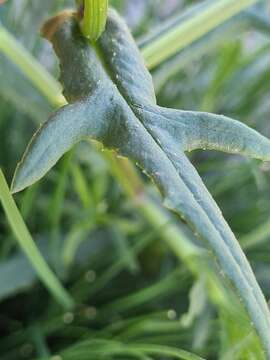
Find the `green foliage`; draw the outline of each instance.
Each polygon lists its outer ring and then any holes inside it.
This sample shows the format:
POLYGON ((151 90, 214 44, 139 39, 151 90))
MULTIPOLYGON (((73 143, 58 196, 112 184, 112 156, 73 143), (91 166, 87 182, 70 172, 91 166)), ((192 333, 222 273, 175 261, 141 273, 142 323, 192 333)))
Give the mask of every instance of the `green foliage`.
POLYGON ((240 11, 248 6, 258 2, 258 0, 241 0, 237 1, 231 0, 221 0, 216 2, 206 1, 196 6, 181 18, 173 22, 169 27, 165 27, 166 31, 164 35, 161 31, 157 36, 157 38, 150 38, 150 44, 146 44, 146 45, 142 52, 147 61, 148 68, 154 67, 169 57, 174 55, 188 44, 196 40, 226 20, 229 19, 240 11))
MULTIPOLYGON (((144 175, 139 176, 126 160, 118 158, 87 141, 79 145, 69 154, 41 181, 16 197, 16 201, 41 252, 57 273, 79 305, 71 312, 64 313, 36 281, 36 274, 18 250, 3 213, 0 217, 0 284, 1 290, 0 353, 3 360, 42 358, 78 358, 77 352, 86 357, 104 346, 105 353, 98 357, 104 359, 176 359, 180 349, 187 349, 208 359, 265 359, 261 346, 241 305, 225 281, 212 256, 201 247, 201 243, 178 218, 163 208, 154 188, 144 175), (109 351, 113 346, 117 354, 113 354, 109 351)), ((152 72, 159 104, 166 107, 212 111, 240 119, 265 134, 269 134, 268 118, 269 110, 269 42, 263 2, 251 12, 243 12, 207 35, 202 37, 152 72)), ((268 164, 213 152, 193 152, 189 156, 221 208, 226 218, 246 250, 265 295, 269 297, 269 180, 268 164)), ((8 178, 34 127, 32 121, 39 123, 47 117, 52 105, 48 104, 47 93, 54 93, 56 82, 46 87, 39 87, 40 93, 35 89, 39 75, 33 69, 32 80, 11 63, 18 63, 17 59, 7 58, 0 53, 0 138, 1 142, 0 163, 8 178)), ((37 29, 42 19, 73 2, 49 0, 45 2, 10 0, 0 8, 0 20, 39 61, 55 74, 57 67, 54 58, 45 42, 40 40, 37 29)), ((112 5, 117 4, 130 24, 135 24, 134 33, 144 35, 156 24, 159 32, 169 11, 180 10, 180 19, 191 1, 181 2, 146 1, 140 0, 132 8, 132 1, 111 1, 112 5)), ((45 77, 46 70, 40 66, 39 70, 45 77)), ((166 129, 159 128, 161 136, 166 129)))
POLYGON ((156 106, 155 97, 150 75, 144 67, 140 54, 125 25, 115 12, 111 11, 109 15, 106 30, 95 46, 90 47, 79 34, 76 20, 69 14, 63 14, 45 25, 45 36, 49 36, 61 63, 61 78, 66 98, 71 104, 58 111, 36 133, 16 171, 12 190, 17 192, 41 178, 57 161, 63 154, 79 141, 88 137, 99 141, 107 148, 115 150, 118 154, 132 159, 154 180, 164 197, 165 206, 179 214, 199 236, 208 242, 222 269, 238 291, 261 338, 268 355, 270 354, 268 333, 270 329, 270 317, 267 305, 247 260, 216 205, 201 181, 199 176, 186 157, 183 152, 199 148, 212 149, 241 154, 264 160, 270 160, 270 141, 244 125, 228 118, 211 114, 171 110, 156 106), (49 26, 57 20, 57 27, 51 35, 49 26), (80 70, 74 79, 75 68, 80 70))
POLYGON ((48 267, 36 246, 19 212, 13 199, 10 195, 8 186, 6 182, 3 174, 0 169, 0 199, 6 213, 7 218, 11 226, 20 245, 33 266, 38 275, 45 285, 53 295, 56 299, 64 308, 69 309, 74 306, 74 302, 70 296, 61 285, 52 272, 48 267))

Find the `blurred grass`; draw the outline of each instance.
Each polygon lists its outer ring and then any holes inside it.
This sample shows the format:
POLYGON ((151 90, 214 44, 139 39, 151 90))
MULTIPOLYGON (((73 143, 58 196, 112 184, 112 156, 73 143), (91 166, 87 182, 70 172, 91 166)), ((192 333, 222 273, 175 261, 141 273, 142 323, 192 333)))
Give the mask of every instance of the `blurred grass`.
POLYGON ((59 282, 58 280, 47 265, 35 244, 29 232, 11 195, 2 170, 0 168, 0 200, 3 206, 7 218, 18 242, 41 280, 56 299, 64 308, 68 309, 74 306, 73 300, 59 282))
MULTIPOLYGON (((208 254, 183 224, 176 223, 174 217, 162 209, 158 195, 146 178, 141 177, 123 160, 100 152, 93 144, 85 143, 77 146, 73 153, 66 157, 37 185, 16 197, 22 213, 40 249, 79 305, 71 312, 63 312, 35 280, 35 276, 19 252, 2 212, 0 216, 0 283, 11 285, 1 287, 0 334, 0 353, 3 360, 45 358, 58 354, 64 359, 165 359, 183 357, 182 348, 210 359, 264 359, 259 344, 239 304, 208 254)), ((223 113, 245 122, 270 137, 269 114, 270 66, 268 18, 264 1, 251 12, 238 16, 179 53, 153 72, 160 104, 187 109, 201 109, 223 113)), ((244 247, 266 296, 270 297, 269 268, 269 222, 270 204, 269 165, 216 153, 198 152, 192 157, 209 188, 244 247)), ((10 180, 16 163, 33 131, 33 124, 45 120, 52 106, 4 56, 0 54, 0 165, 10 180)), ((51 0, 45 2, 11 0, 0 8, 0 20, 17 38, 48 70, 56 76, 57 66, 50 47, 38 37, 38 25, 49 15, 72 3, 67 1, 56 2, 51 0)), ((163 1, 112 1, 134 26, 136 36, 144 35, 165 20, 168 15, 166 8, 171 8, 171 13, 185 9, 192 1, 168 2, 164 9, 163 1)))

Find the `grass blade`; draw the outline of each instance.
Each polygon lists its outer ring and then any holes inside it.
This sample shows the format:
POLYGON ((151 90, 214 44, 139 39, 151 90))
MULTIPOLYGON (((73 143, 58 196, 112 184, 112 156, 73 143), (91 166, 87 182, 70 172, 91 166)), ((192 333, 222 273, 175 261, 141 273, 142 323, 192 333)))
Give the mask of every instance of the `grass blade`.
POLYGON ((0 168, 0 200, 2 204, 8 220, 16 238, 19 244, 37 273, 40 279, 52 295, 65 309, 69 309, 73 307, 74 303, 71 297, 61 284, 49 267, 41 255, 31 236, 11 195, 2 170, 0 168))
POLYGON ((201 10, 195 15, 169 30, 168 32, 158 38, 142 49, 142 53, 146 61, 147 67, 151 69, 178 52, 189 44, 195 41, 224 22, 248 7, 259 1, 259 0, 221 0, 217 1, 214 1, 203 10, 201 10))
POLYGON ((3 27, 0 22, 0 51, 4 53, 7 58, 12 60, 25 76, 27 78, 35 85, 38 90, 42 92, 51 104, 57 107, 63 104, 66 101, 61 93, 61 86, 49 73, 45 71, 42 65, 37 62, 27 50, 3 27))

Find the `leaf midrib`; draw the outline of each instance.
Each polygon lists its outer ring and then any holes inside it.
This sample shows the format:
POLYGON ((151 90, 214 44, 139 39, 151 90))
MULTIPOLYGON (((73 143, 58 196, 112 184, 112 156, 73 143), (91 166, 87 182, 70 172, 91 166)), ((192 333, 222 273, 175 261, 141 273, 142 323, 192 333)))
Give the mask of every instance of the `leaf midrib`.
MULTIPOLYGON (((265 319, 264 323, 266 328, 270 329, 269 317, 266 318, 264 317, 265 313, 263 303, 264 299, 262 294, 255 294, 253 290, 255 286, 256 290, 258 287, 256 281, 248 281, 250 280, 246 275, 242 269, 230 248, 227 244, 226 240, 223 235, 219 229, 212 221, 207 212, 197 200, 193 192, 188 183, 185 179, 181 177, 173 161, 163 148, 157 141, 154 136, 144 124, 140 119, 136 112, 136 108, 140 109, 147 112, 153 113, 145 108, 143 104, 137 104, 132 101, 121 89, 119 85, 115 79, 112 69, 108 65, 103 55, 102 51, 97 44, 92 44, 94 50, 98 58, 102 65, 103 69, 106 74, 108 78, 114 85, 118 92, 120 96, 128 106, 128 107, 136 119, 140 123, 151 138, 155 144, 163 153, 169 163, 171 164, 177 175, 178 180, 184 184, 187 190, 191 195, 197 205, 200 212, 205 215, 210 225, 216 232, 221 240, 223 244, 227 249, 231 257, 231 260, 234 264, 238 270, 238 276, 240 282, 242 277, 246 284, 245 286, 249 289, 249 295, 252 300, 255 304, 254 304, 260 311, 262 319, 265 319), (257 295, 260 295, 258 300, 257 295)), ((195 221, 188 219, 188 221, 192 226, 190 227, 195 227, 202 238, 205 238, 200 231, 196 226, 195 221)), ((234 280, 230 279, 236 288, 238 288, 234 280)), ((179 211, 175 206, 175 210, 179 211)), ((205 239, 206 241, 209 239, 205 239)))
MULTIPOLYGON (((138 108, 144 111, 155 115, 155 114, 142 105, 134 103, 122 92, 114 78, 113 71, 108 65, 103 55, 102 51, 97 44, 94 44, 93 47, 95 51, 97 56, 101 63, 106 74, 115 86, 119 93, 119 94, 125 101, 135 117, 140 123, 144 128, 146 132, 150 135, 152 139, 155 143, 161 150, 163 152, 167 159, 173 167, 178 177, 185 185, 187 189, 203 214, 205 214, 207 218, 213 227, 217 232, 225 245, 228 249, 237 266, 251 288, 251 292, 253 296, 252 288, 254 287, 250 284, 248 276, 247 279, 241 268, 238 264, 233 253, 231 251, 226 242, 226 240, 218 227, 214 224, 204 208, 196 198, 196 197, 189 185, 187 181, 179 175, 178 171, 173 161, 163 148, 157 141, 149 129, 147 129, 138 116, 135 109, 138 108)), ((254 296, 256 302, 261 309, 260 303, 258 301, 256 296, 254 296)), ((167 120, 171 120, 162 114, 161 116, 167 120)), ((181 144, 178 145, 181 146, 181 144)))
MULTIPOLYGON (((228 249, 237 266, 250 287, 251 293, 254 297, 257 303, 264 313, 263 308, 261 308, 259 300, 257 300, 257 297, 253 294, 252 290, 255 284, 257 288, 259 288, 258 287, 257 283, 252 284, 252 282, 250 283, 249 279, 250 278, 245 276, 245 272, 243 272, 240 265, 239 266, 237 260, 231 250, 227 244, 226 240, 221 232, 217 226, 216 226, 208 215, 207 211, 204 208, 199 201, 197 201, 196 197, 189 185, 187 181, 179 175, 178 171, 172 159, 171 158, 162 147, 161 145, 160 147, 165 154, 168 159, 172 164, 178 175, 178 176, 183 182, 188 190, 192 195, 193 198, 201 211, 204 213, 211 224, 217 232, 223 241, 225 245, 228 249)), ((164 114, 160 114, 164 119, 169 120, 171 118, 167 118, 164 114)), ((144 111, 155 115, 154 113, 147 109, 144 109, 144 111)), ((146 129, 148 132, 149 133, 149 129, 146 129)), ((211 197, 210 193, 208 197, 211 197)), ((185 151, 181 150, 179 150, 183 152, 185 151)), ((225 222, 224 218, 222 220, 225 222)), ((235 241, 237 241, 235 238, 234 236, 235 241)), ((268 319, 266 320, 269 320, 269 316, 268 319)))

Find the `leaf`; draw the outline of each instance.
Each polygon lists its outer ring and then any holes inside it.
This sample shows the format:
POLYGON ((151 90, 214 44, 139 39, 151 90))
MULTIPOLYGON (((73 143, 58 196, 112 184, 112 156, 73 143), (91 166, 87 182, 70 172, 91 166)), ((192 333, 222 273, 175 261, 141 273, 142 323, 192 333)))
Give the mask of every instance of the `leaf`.
POLYGON ((62 155, 70 149, 73 145, 89 135, 95 138, 95 133, 98 138, 99 126, 103 121, 105 110, 103 107, 104 98, 100 96, 100 90, 97 90, 87 102, 79 102, 65 106, 52 115, 48 122, 41 128, 36 133, 27 149, 27 159, 22 158, 23 167, 19 165, 15 175, 12 187, 19 191, 40 179, 59 159, 62 155), (57 142, 55 142, 55 136, 59 136, 57 142), (100 99, 103 103, 98 106, 100 99), (100 112, 95 109, 99 108, 100 112))
POLYGON ((217 1, 206 1, 194 7, 194 9, 188 10, 186 15, 182 15, 179 19, 176 18, 164 33, 156 38, 154 37, 150 44, 146 44, 143 50, 143 54, 147 59, 147 64, 150 69, 158 65, 167 58, 174 55, 182 49, 188 44, 195 41, 216 27, 248 7, 259 1, 257 0, 243 0, 239 1, 229 0, 219 0, 217 1))
POLYGON ((43 29, 45 36, 50 39, 60 60, 61 68, 61 80, 66 98, 71 104, 55 113, 39 130, 32 140, 22 160, 17 169, 13 183, 13 192, 19 191, 41 178, 72 145, 88 136, 101 142, 106 147, 134 160, 151 178, 157 185, 164 197, 164 204, 183 218, 194 231, 207 243, 217 259, 224 273, 238 291, 268 355, 270 358, 270 319, 268 307, 250 266, 238 243, 216 204, 206 188, 196 170, 183 152, 199 148, 206 148, 241 154, 265 160, 270 159, 270 141, 255 131, 236 121, 217 115, 167 109, 157 106, 151 77, 146 69, 139 51, 127 27, 114 11, 110 11, 106 29, 95 45, 89 45, 81 35, 75 17, 69 12, 65 12, 50 20, 43 29))
POLYGON ((7 31, 2 27, 0 22, 0 51, 4 53, 7 57, 12 58, 14 62, 17 66, 32 82, 36 84, 37 88, 42 91, 45 87, 45 92, 48 99, 51 103, 56 105, 63 104, 63 96, 58 97, 59 91, 60 90, 58 85, 56 86, 54 78, 48 73, 42 72, 42 66, 38 62, 32 61, 32 58, 22 45, 7 31), (36 76, 37 73, 43 74, 43 76, 38 78, 36 76), (54 87, 55 92, 51 91, 54 87))
POLYGON ((170 109, 166 109, 157 106, 153 107, 148 107, 144 108, 146 118, 145 123, 146 129, 162 142, 166 142, 170 137, 170 142, 173 142, 184 151, 190 151, 198 149, 209 150, 215 150, 235 154, 239 154, 266 161, 270 159, 270 141, 259 133, 240 122, 224 116, 204 112, 182 111, 170 109))
POLYGON ((2 205, 11 228, 18 243, 42 282, 55 299, 66 309, 70 309, 74 307, 74 301, 70 295, 55 275, 41 254, 28 229, 18 209, 14 200, 11 195, 3 173, 0 167, 0 201, 2 205))
POLYGON ((118 341, 99 338, 86 340, 74 345, 66 350, 60 355, 66 360, 77 358, 81 360, 85 360, 90 358, 101 359, 106 359, 110 356, 116 356, 127 359, 129 356, 133 358, 146 359, 144 356, 148 355, 165 356, 166 358, 170 358, 186 360, 204 360, 204 359, 196 355, 181 349, 177 349, 173 347, 138 342, 134 343, 128 343, 126 344, 118 341))

